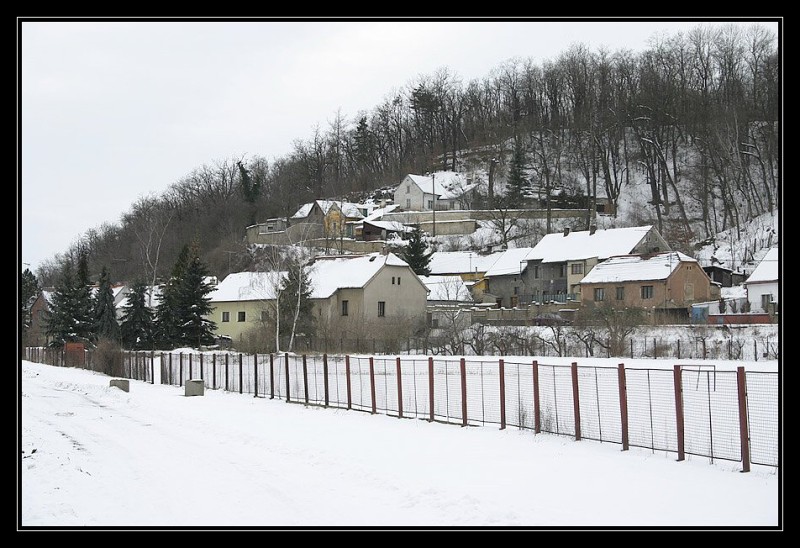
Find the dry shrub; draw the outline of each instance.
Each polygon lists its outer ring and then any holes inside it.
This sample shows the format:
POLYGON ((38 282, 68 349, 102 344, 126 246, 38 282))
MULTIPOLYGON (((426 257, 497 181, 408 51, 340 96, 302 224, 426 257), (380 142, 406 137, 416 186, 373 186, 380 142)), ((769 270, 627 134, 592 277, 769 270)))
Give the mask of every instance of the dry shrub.
POLYGON ((125 375, 123 355, 121 346, 116 341, 109 339, 100 339, 93 353, 92 369, 114 377, 124 377, 125 375))

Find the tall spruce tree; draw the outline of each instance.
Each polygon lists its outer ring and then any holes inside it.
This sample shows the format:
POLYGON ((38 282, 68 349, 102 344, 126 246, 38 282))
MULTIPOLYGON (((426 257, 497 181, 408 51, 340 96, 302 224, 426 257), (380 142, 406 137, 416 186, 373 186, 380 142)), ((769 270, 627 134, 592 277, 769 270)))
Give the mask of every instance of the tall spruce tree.
POLYGON ((64 343, 78 340, 77 330, 75 317, 76 313, 76 297, 75 280, 72 261, 66 259, 62 265, 59 279, 49 301, 44 320, 45 332, 50 341, 50 346, 57 347, 62 347, 64 343))
POLYGON ((127 302, 122 308, 120 330, 123 346, 133 350, 138 350, 152 347, 153 341, 153 311, 146 305, 147 295, 147 287, 142 280, 134 282, 127 296, 127 302))
POLYGON ((426 276, 430 275, 430 268, 431 254, 428 244, 419 228, 415 228, 410 235, 408 243, 403 249, 400 256, 405 260, 416 274, 426 276))
POLYGON ((526 197, 530 190, 530 186, 525 176, 526 161, 524 148, 523 148, 519 139, 517 141, 512 159, 510 163, 505 195, 505 205, 510 208, 515 209, 520 209, 525 207, 526 203, 526 197))
POLYGON ((119 330, 119 325, 116 316, 116 306, 107 268, 103 266, 100 277, 97 291, 94 297, 93 310, 95 340, 105 339, 118 340, 120 335, 119 330))
POLYGON ((27 267, 21 274, 20 279, 20 331, 23 335, 28 330, 31 324, 31 315, 30 310, 32 305, 39 293, 40 290, 37 278, 27 267))
POLYGON ((85 251, 80 253, 78 260, 77 273, 74 290, 75 292, 75 302, 73 312, 75 323, 75 328, 76 334, 79 340, 86 340, 90 341, 95 339, 95 324, 93 313, 92 285, 89 274, 88 261, 87 253, 85 251))
POLYGON ((189 261, 189 245, 184 245, 174 266, 168 280, 162 284, 155 315, 155 341, 162 348, 171 348, 182 343, 179 326, 178 309, 180 305, 179 287, 189 261))
POLYGON ((187 346, 199 346, 213 343, 216 324, 209 318, 213 309, 208 295, 214 288, 207 280, 209 276, 207 268, 199 258, 199 246, 195 243, 190 250, 189 259, 178 287, 178 306, 176 310, 177 327, 180 333, 180 341, 187 346))

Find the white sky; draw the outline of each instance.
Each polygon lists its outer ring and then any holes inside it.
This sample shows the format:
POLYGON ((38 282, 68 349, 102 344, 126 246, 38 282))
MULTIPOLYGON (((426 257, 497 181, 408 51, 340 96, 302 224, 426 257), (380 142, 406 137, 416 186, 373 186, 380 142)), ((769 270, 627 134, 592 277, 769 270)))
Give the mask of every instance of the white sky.
MULTIPOLYGON (((21 362, 18 527, 82 528, 231 527, 364 527, 545 528, 711 528, 776 529, 782 526, 781 477, 775 468, 758 466, 743 474, 739 463, 690 456, 680 463, 674 454, 638 449, 622 450, 619 444, 486 426, 470 428, 354 411, 287 404, 281 400, 207 389, 204 396, 184 397, 184 388, 131 380, 129 393, 109 386, 109 376, 84 370, 21 362)), ((777 371, 777 361, 715 362, 719 371, 743 365, 747 371, 777 371)), ((675 360, 624 360, 627 368, 671 367, 675 360)), ((616 366, 616 361, 580 358, 580 365, 616 366)), ((548 363, 567 363, 575 358, 548 358, 548 363)))
MULTIPOLYGON (((511 57, 532 58, 538 62, 554 59, 576 42, 594 49, 643 49, 654 34, 663 31, 670 35, 699 26, 698 20, 640 21, 364 21, 157 21, 25 21, 19 27, 20 141, 21 175, 19 181, 20 267, 35 271, 41 262, 63 252, 86 231, 106 223, 116 223, 139 197, 160 193, 196 168, 232 157, 259 155, 271 160, 289 153, 294 139, 309 139, 316 124, 324 131, 337 112, 351 121, 360 111, 370 111, 392 92, 420 76, 446 67, 465 81, 484 77, 511 57)), ((767 25, 778 33, 777 21, 767 25)))

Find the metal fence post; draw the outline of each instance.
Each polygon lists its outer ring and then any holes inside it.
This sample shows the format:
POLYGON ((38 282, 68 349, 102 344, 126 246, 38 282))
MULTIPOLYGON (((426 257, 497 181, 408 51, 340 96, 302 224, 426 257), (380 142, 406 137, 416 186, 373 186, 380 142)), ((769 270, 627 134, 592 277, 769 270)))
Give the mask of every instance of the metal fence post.
POLYGON ((535 433, 541 433, 541 415, 540 408, 539 385, 539 379, 538 360, 532 360, 532 369, 534 409, 534 429, 535 433))
POLYGON ((684 416, 682 400, 682 374, 680 365, 674 365, 674 391, 676 414, 676 430, 678 450, 678 461, 683 461, 685 458, 685 447, 684 416))
POLYGON ((629 448, 628 414, 627 401, 626 381, 624 365, 622 363, 618 365, 618 374, 619 396, 620 409, 621 427, 622 449, 627 451, 629 448))
POLYGON ((258 355, 259 354, 255 353, 253 354, 254 358, 254 397, 258 397, 258 355))
POLYGON ((369 359, 370 380, 371 398, 371 402, 372 413, 375 414, 376 412, 376 403, 375 380, 374 369, 373 356, 370 356, 369 359))
POLYGON ((289 367, 289 356, 287 351, 284 356, 285 358, 285 372, 286 382, 285 380, 286 386, 286 402, 290 402, 290 390, 289 367))
POLYGON ((304 400, 307 405, 309 403, 308 386, 307 362, 307 357, 305 353, 302 356, 303 381, 304 391, 304 400))
POLYGON ((351 377, 350 376, 350 356, 346 354, 345 359, 346 387, 347 397, 347 408, 349 411, 352 407, 351 377))
POLYGON ((243 392, 243 374, 242 357, 242 353, 239 353, 239 393, 242 394, 243 392))
POLYGON ((193 379, 193 355, 190 353, 188 357, 189 359, 189 372, 188 379, 193 379))
POLYGON ((576 441, 581 441, 581 426, 580 413, 579 394, 578 385, 577 362, 572 362, 571 366, 574 414, 575 430, 575 437, 576 441))
POLYGON ((461 389, 462 401, 462 426, 467 426, 468 421, 467 412, 467 392, 466 379, 465 358, 461 357, 460 362, 461 389))
POLYGON ((506 415, 505 392, 505 380, 504 363, 504 359, 500 358, 499 361, 499 386, 500 392, 499 396, 500 400, 500 428, 501 430, 506 428, 506 415))
POLYGON ((216 389, 216 360, 217 354, 215 353, 213 354, 212 355, 212 389, 216 389))
POLYGON ((737 369, 738 404, 740 436, 741 442, 741 453, 743 472, 750 472, 750 456, 749 435, 747 418, 746 387, 746 379, 744 367, 740 366, 737 369))
POLYGON ((225 359, 225 391, 229 391, 229 362, 230 354, 226 352, 225 359))
POLYGON ((202 353, 199 355, 200 365, 199 363, 200 369, 200 379, 204 381, 204 370, 203 366, 204 362, 204 357, 202 353))
POLYGON ((183 386, 183 352, 179 353, 179 381, 178 386, 183 386))
POLYGON ((324 404, 326 408, 329 404, 329 391, 328 368, 328 358, 327 353, 324 353, 323 356, 324 392, 324 404))
POLYGON ((429 387, 429 419, 432 423, 434 420, 434 378, 433 361, 433 357, 428 357, 428 365, 429 387))
POLYGON ((396 359, 397 382, 398 398, 398 408, 399 418, 403 418, 403 408, 402 387, 402 383, 401 360, 399 356, 396 359))
POLYGON ((274 399, 274 356, 271 352, 270 355, 270 399, 274 399))

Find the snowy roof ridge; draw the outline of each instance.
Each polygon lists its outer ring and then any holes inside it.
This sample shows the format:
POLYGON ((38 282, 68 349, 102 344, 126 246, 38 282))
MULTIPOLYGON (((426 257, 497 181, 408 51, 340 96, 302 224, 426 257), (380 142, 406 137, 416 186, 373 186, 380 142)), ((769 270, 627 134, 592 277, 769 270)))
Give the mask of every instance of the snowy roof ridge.
POLYGON ((593 258, 604 259, 617 255, 628 255, 653 227, 651 224, 646 226, 579 231, 575 231, 567 233, 553 233, 545 235, 533 249, 527 260, 539 260, 544 263, 569 261, 593 258))
POLYGON ((637 254, 623 255, 611 257, 605 261, 598 264, 582 279, 580 283, 603 283, 652 280, 665 280, 683 263, 689 262, 698 263, 696 259, 677 251, 672 251, 652 254, 637 254))

